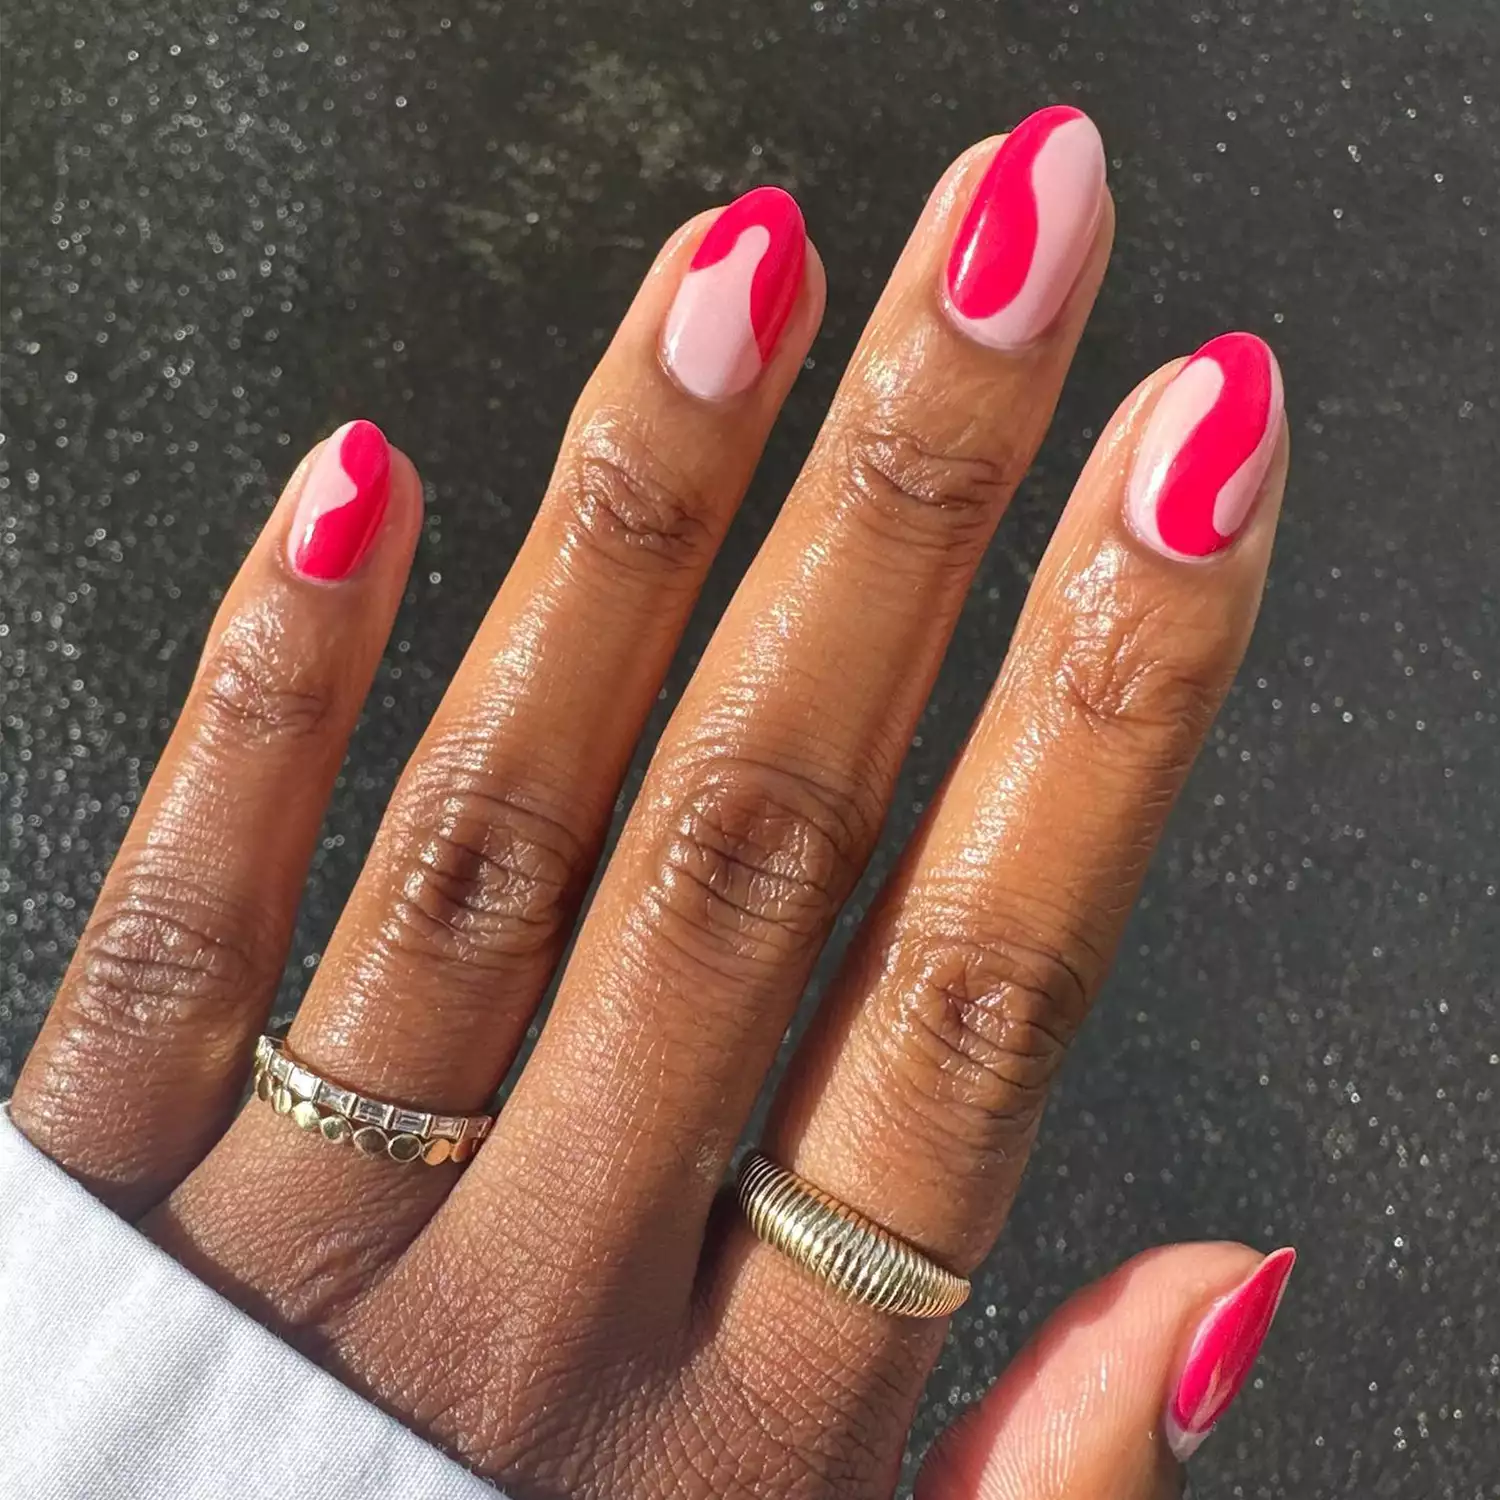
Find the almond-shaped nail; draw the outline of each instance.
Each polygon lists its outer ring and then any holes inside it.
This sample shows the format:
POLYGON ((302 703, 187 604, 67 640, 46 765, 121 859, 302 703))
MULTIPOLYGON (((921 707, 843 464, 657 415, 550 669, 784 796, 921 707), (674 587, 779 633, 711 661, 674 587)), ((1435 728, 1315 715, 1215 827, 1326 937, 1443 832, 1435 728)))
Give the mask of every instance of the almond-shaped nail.
POLYGON ((724 399, 752 386, 772 356, 796 301, 802 282, 806 248, 804 219, 794 199, 782 189, 768 186, 752 190, 729 204, 712 224, 696 250, 671 307, 663 334, 662 357, 669 371, 686 392, 703 399, 724 399))
POLYGON ((952 320, 966 335, 1006 352, 1022 348, 1038 339, 1055 321, 1088 256, 1103 201, 1106 170, 1102 140, 1093 122, 1077 108, 1055 105, 1030 115, 1002 143, 973 196, 952 247, 944 279, 945 305, 952 320))
POLYGON ((373 542, 386 512, 390 489, 390 450, 381 430, 369 421, 357 420, 340 427, 324 444, 305 479, 288 537, 287 554, 293 570, 303 577, 327 583, 342 580, 355 570, 373 542))
POLYGON ((1126 491, 1126 516, 1135 533, 1157 550, 1173 558, 1202 559, 1227 548, 1244 528, 1273 459, 1283 420, 1283 386, 1278 364, 1269 346, 1252 334, 1236 332, 1219 336, 1203 346, 1181 368, 1158 399, 1136 453, 1126 491))
POLYGON ((1295 1250, 1286 1247, 1269 1255, 1239 1287, 1215 1302, 1197 1329, 1164 1416, 1165 1436, 1178 1461, 1185 1461, 1193 1454, 1239 1392, 1249 1374, 1277 1312, 1296 1259, 1295 1250))

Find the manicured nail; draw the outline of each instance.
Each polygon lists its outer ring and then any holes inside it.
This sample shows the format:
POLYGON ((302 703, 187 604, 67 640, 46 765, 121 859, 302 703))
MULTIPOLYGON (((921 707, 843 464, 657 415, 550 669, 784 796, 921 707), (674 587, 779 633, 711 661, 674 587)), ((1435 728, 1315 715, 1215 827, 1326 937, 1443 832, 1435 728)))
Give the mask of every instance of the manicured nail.
POLYGON ((1196 1331, 1187 1358, 1164 1417, 1165 1432, 1170 1449, 1181 1463, 1192 1455, 1242 1388, 1274 1319, 1296 1259, 1295 1250, 1286 1247, 1269 1255, 1243 1284, 1215 1303, 1196 1331))
POLYGON ((329 582, 342 580, 355 570, 370 546, 384 517, 390 491, 390 456, 388 444, 378 426, 359 419, 338 429, 325 443, 306 477, 288 538, 288 557, 294 571, 307 578, 329 582))
POLYGON ((752 190, 731 203, 712 224, 695 253, 668 314, 663 342, 663 362, 688 393, 704 399, 722 399, 750 387, 772 356, 801 288, 806 244, 804 221, 795 200, 782 189, 767 186, 752 190))
POLYGON ((1184 364, 1159 398, 1140 442, 1127 486, 1125 514, 1141 539, 1172 558, 1204 559, 1230 545, 1246 524, 1274 454, 1283 419, 1283 388, 1278 364, 1270 348, 1253 334, 1223 334, 1206 344, 1184 364))
POLYGON ((945 279, 946 307, 957 327, 980 342, 1004 350, 1016 350, 1034 341, 1053 324, 1089 253, 1102 205, 1106 170, 1102 140, 1092 120, 1075 108, 1055 105, 1032 114, 1007 136, 988 168, 968 208, 950 253, 945 279))

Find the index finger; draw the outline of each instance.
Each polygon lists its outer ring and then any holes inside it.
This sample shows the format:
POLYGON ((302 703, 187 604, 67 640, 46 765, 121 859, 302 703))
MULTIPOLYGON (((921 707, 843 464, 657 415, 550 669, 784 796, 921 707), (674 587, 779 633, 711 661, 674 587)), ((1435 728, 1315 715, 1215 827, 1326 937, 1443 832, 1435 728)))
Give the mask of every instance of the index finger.
POLYGON ((1239 665, 1259 608, 1286 474, 1287 447, 1280 378, 1272 351, 1252 334, 1227 334, 1153 377, 1121 410, 1082 476, 1039 570, 1000 676, 961 757, 865 927, 791 1071, 772 1118, 769 1155, 964 1272, 987 1253, 1015 1194, 1051 1078, 1099 989, 1168 813, 1239 665))

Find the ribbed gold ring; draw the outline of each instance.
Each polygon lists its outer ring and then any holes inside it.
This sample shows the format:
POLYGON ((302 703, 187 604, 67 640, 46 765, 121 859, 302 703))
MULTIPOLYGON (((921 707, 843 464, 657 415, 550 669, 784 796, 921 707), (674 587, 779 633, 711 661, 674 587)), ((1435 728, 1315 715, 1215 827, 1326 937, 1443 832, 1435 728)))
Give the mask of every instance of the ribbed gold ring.
POLYGON ((943 1268, 912 1245, 759 1152, 751 1152, 740 1169, 738 1184, 739 1203, 756 1235, 845 1296, 883 1312, 910 1317, 946 1317, 964 1303, 971 1289, 968 1280, 943 1268))
POLYGON ((253 1094, 306 1131, 315 1132, 331 1143, 348 1143, 364 1155, 385 1157, 399 1165, 419 1160, 434 1166, 446 1161, 467 1162, 495 1123, 492 1115, 452 1116, 414 1110, 344 1088, 316 1073, 288 1055, 280 1036, 262 1035, 256 1043, 253 1066, 253 1094))

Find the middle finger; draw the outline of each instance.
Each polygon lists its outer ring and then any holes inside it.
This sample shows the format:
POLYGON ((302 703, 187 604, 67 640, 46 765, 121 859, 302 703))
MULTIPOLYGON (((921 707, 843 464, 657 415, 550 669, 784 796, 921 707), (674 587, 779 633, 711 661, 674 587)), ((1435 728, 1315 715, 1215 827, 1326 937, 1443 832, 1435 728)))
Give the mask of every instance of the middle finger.
MULTIPOLYGON (((1107 260, 1112 224, 1101 141, 1091 122, 1075 110, 1047 110, 1025 122, 1002 146, 987 141, 956 162, 928 205, 860 344, 805 470, 725 617, 661 744, 561 986, 550 1021, 489 1146, 434 1227, 436 1255, 462 1244, 491 1263, 522 1240, 526 1205, 549 1203, 551 1269, 575 1307, 591 1285, 607 1296, 622 1263, 645 1259, 685 1301, 709 1203, 821 944, 868 854, 976 564, 1043 435, 1107 260)), ((670 1295, 647 1315, 672 1316, 670 1295)))

